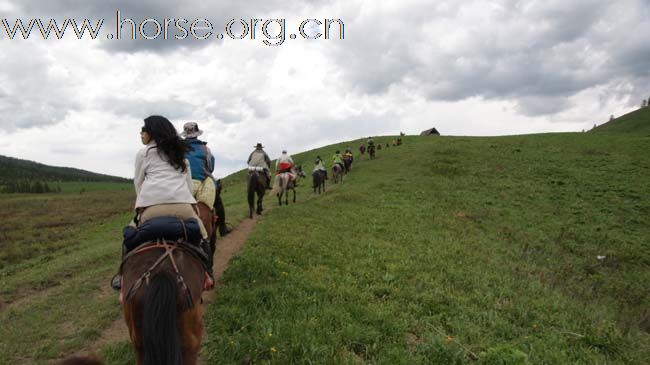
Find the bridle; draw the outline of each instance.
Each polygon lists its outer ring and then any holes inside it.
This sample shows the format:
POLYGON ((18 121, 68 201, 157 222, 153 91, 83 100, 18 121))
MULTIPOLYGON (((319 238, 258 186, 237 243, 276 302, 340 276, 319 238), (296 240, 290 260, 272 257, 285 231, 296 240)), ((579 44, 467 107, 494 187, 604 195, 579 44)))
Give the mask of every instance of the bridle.
POLYGON ((184 294, 184 309, 190 309, 194 306, 191 294, 180 271, 173 256, 173 252, 178 249, 182 250, 186 245, 179 243, 169 244, 163 239, 159 239, 159 240, 141 245, 140 247, 128 254, 124 259, 122 265, 130 258, 138 254, 155 249, 163 249, 164 251, 162 255, 131 285, 125 297, 124 301, 127 302, 139 289, 144 284, 149 285, 151 275, 154 269, 160 265, 165 259, 169 259, 176 275, 176 282, 181 288, 184 294))

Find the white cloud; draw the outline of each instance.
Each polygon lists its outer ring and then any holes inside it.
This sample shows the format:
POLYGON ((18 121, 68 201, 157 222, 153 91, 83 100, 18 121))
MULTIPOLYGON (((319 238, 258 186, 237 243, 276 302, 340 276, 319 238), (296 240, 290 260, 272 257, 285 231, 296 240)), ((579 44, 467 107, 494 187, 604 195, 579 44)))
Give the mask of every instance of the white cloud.
MULTIPOLYGON (((650 45, 642 36, 650 31, 650 4, 643 0, 623 0, 612 3, 593 0, 536 2, 512 0, 441 2, 422 1, 306 1, 288 8, 281 1, 251 2, 241 5, 146 1, 125 5, 118 9, 134 19, 153 17, 204 17, 224 22, 231 17, 287 18, 287 37, 304 18, 341 18, 345 24, 345 40, 287 40, 279 47, 267 47, 258 39, 184 42, 116 42, 68 39, 41 41, 0 39, 0 154, 128 177, 132 174, 133 156, 140 146, 138 132, 144 118, 152 113, 168 116, 179 130, 185 121, 197 121, 217 158, 217 176, 242 168, 254 143, 263 142, 273 158, 284 148, 296 152, 330 143, 378 134, 415 133, 434 126, 443 134, 468 135, 493 135, 583 130, 638 106, 643 98, 650 97, 648 65, 650 45)), ((111 21, 117 6, 114 2, 69 1, 56 3, 27 0, 18 4, 0 1, 0 11, 27 19, 32 16, 106 18, 111 21)))

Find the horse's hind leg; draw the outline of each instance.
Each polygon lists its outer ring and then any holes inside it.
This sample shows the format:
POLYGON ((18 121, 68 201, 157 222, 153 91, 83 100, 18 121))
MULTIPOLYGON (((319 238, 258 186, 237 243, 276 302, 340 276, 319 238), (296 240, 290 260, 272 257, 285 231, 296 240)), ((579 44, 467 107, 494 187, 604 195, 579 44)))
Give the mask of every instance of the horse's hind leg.
POLYGON ((293 203, 296 203, 296 191, 297 190, 293 189, 293 203))
POLYGON ((181 316, 181 324, 179 330, 182 339, 183 357, 183 365, 196 365, 200 348, 203 331, 202 310, 200 306, 196 306, 188 311, 184 312, 181 316))
POLYGON ((276 195, 278 199, 279 206, 282 206, 282 193, 280 193, 276 194, 276 195))

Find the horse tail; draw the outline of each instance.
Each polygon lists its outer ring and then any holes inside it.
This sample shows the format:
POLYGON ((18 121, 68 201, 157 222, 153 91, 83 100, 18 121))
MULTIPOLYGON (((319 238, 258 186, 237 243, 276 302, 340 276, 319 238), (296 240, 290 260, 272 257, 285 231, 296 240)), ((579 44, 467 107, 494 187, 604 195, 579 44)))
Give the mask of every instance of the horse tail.
POLYGON ((271 193, 272 195, 276 195, 282 193, 284 190, 283 186, 284 184, 284 180, 285 174, 280 174, 275 177, 271 193))
POLYGON ((152 278, 146 290, 143 305, 143 333, 142 337, 143 351, 143 365, 168 364, 181 365, 182 357, 181 343, 177 323, 177 306, 179 291, 175 280, 167 272, 160 272, 152 278))
POLYGON ((254 196, 257 189, 257 176, 254 174, 250 174, 248 180, 248 186, 247 195, 249 207, 252 207, 254 204, 254 196))

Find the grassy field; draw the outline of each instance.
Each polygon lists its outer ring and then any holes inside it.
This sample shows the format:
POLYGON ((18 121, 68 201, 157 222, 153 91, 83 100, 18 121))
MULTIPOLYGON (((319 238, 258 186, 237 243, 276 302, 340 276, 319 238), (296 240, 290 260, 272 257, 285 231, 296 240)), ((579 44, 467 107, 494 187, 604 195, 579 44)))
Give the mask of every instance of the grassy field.
MULTIPOLYGON (((115 294, 110 290, 108 282, 119 264, 122 227, 129 222, 135 197, 132 184, 98 183, 65 183, 67 193, 47 194, 0 194, 0 322, 0 364, 47 364, 50 360, 87 346, 99 337, 106 328, 121 315, 115 294)), ((222 194, 227 204, 228 223, 237 224, 247 215, 244 184, 230 184, 222 194)), ((117 344, 121 358, 131 359, 129 346, 117 344)), ((110 346, 105 351, 110 360, 111 350, 110 346)))
MULTIPOLYGON (((379 150, 377 161, 361 159, 340 189, 290 208, 274 209, 256 228, 242 254, 235 259, 224 278, 224 286, 215 304, 207 309, 208 338, 203 350, 210 363, 331 364, 642 364, 650 357, 650 226, 646 218, 650 215, 650 137, 612 134, 551 134, 492 138, 434 137, 407 137, 402 147, 379 150)), ((317 153, 330 157, 333 147, 296 158, 309 161, 317 153)))
MULTIPOLYGON (((650 139, 643 134, 606 132, 482 138, 460 137, 407 137, 403 146, 380 150, 375 162, 359 156, 343 185, 318 197, 311 196, 307 181, 299 189, 299 204, 267 211, 240 255, 232 261, 215 303, 206 310, 207 333, 202 354, 209 364, 251 364, 643 364, 650 355, 650 226, 647 221, 650 211, 650 139)), ((76 186, 61 194, 32 195, 10 194, 0 196, 0 326, 0 364, 41 364, 89 345, 120 315, 115 295, 108 289, 108 281, 118 265, 122 227, 128 222, 134 197, 130 184, 105 188, 76 186)), ((229 222, 235 225, 247 216, 244 171, 225 178, 223 195, 229 222)), ((109 364, 132 364, 129 343, 108 344, 102 352, 109 364)), ((335 148, 358 147, 358 140, 293 156, 310 171, 317 153, 329 163, 335 148)), ((267 197, 266 207, 278 202, 267 197)), ((384 145, 391 138, 378 138, 384 145)))

